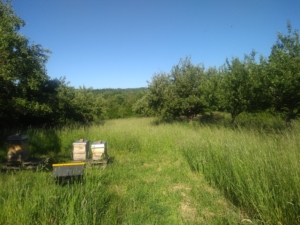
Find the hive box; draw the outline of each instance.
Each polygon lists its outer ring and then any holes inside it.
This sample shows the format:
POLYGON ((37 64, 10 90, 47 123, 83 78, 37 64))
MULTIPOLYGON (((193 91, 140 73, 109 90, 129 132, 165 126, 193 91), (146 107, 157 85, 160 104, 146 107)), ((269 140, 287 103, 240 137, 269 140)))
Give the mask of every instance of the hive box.
POLYGON ((107 156, 107 145, 105 141, 98 141, 96 142, 95 142, 91 145, 92 157, 93 160, 99 160, 103 159, 104 156, 107 156))
POLYGON ((73 143, 73 160, 76 161, 83 161, 87 159, 89 150, 89 140, 85 140, 81 139, 76 141, 73 143))
POLYGON ((78 176, 83 175, 84 171, 84 167, 85 163, 83 162, 77 162, 73 163, 69 163, 55 164, 51 165, 53 166, 53 173, 54 177, 65 177, 78 176))
POLYGON ((29 155, 28 146, 28 137, 27 135, 17 134, 15 135, 10 136, 7 138, 8 144, 8 161, 11 162, 18 161, 20 162, 28 159, 29 155))

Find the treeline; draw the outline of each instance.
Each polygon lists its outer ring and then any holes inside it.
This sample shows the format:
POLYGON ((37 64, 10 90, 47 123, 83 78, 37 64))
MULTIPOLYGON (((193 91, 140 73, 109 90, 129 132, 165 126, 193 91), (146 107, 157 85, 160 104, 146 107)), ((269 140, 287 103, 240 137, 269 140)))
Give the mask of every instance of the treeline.
POLYGON ((198 115, 215 111, 223 111, 231 113, 232 124, 238 115, 243 112, 258 112, 267 111, 271 113, 280 113, 288 124, 299 115, 300 101, 300 51, 299 34, 298 30, 292 31, 291 23, 287 21, 288 35, 278 33, 276 42, 272 47, 271 53, 267 58, 261 55, 257 58, 257 53, 253 51, 242 59, 235 57, 226 60, 225 64, 219 68, 211 67, 207 69, 202 65, 193 65, 189 57, 180 60, 178 64, 173 67, 169 73, 162 72, 155 74, 149 84, 146 95, 134 105, 134 110, 145 115, 154 115, 164 118, 192 118, 198 115))
POLYGON ((37 44, 30 44, 28 38, 18 33, 19 29, 25 25, 25 22, 14 13, 9 1, 4 3, 0 0, 0 110, 0 128, 45 125, 53 126, 65 124, 72 121, 82 121, 86 122, 94 120, 102 115, 103 111, 103 98, 94 94, 91 89, 83 87, 77 90, 69 86, 64 78, 56 79, 52 79, 47 75, 46 64, 49 57, 50 51, 37 44))
POLYGON ((218 68, 214 67, 206 68, 202 65, 193 65, 189 57, 180 60, 178 64, 173 67, 169 73, 161 72, 154 75, 147 88, 125 89, 109 89, 95 90, 91 88, 81 87, 77 89, 69 85, 65 78, 52 79, 47 75, 46 64, 51 52, 40 45, 30 43, 28 38, 17 32, 26 24, 14 12, 9 1, 0 2, 0 128, 30 126, 59 126, 71 124, 75 122, 84 123, 98 122, 104 119, 123 118, 135 116, 158 116, 162 118, 192 118, 196 116, 217 111, 230 112, 233 123, 238 115, 243 112, 255 112, 268 111, 272 113, 280 113, 288 123, 299 115, 300 97, 300 53, 299 34, 298 30, 292 31, 291 22, 287 22, 288 34, 278 33, 277 42, 273 45, 271 53, 268 57, 259 56, 253 51, 242 59, 235 57, 226 60, 225 64, 218 68))
POLYGON ((133 105, 140 99, 145 95, 147 88, 130 88, 126 89, 95 89, 94 91, 97 95, 101 95, 105 100, 105 109, 104 117, 105 119, 126 118, 135 116, 139 116, 141 115, 137 112, 133 111, 133 105))
POLYGON ((27 37, 23 36, 18 32, 26 23, 15 14, 9 0, 5 2, 0 1, 0 110, 0 128, 30 126, 56 126, 67 125, 75 122, 88 123, 102 120, 106 118, 121 118, 133 116, 132 106, 144 93, 144 89, 128 89, 122 90, 116 89, 94 90, 91 88, 81 87, 78 89, 71 87, 65 78, 52 79, 47 75, 46 66, 49 56, 50 50, 44 48, 40 45, 30 43, 27 37))

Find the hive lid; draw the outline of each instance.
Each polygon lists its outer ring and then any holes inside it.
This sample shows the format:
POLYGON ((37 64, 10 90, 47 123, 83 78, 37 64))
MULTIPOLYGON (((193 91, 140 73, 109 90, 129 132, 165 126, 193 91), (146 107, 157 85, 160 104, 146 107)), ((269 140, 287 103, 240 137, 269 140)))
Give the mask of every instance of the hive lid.
POLYGON ((97 142, 93 142, 91 146, 94 147, 103 147, 107 144, 106 143, 105 141, 95 141, 97 142))
POLYGON ((26 135, 20 134, 16 134, 11 136, 10 136, 6 139, 9 141, 17 141, 28 140, 28 136, 26 135))
POLYGON ((81 140, 77 140, 74 142, 73 143, 73 144, 77 143, 75 144, 87 144, 85 143, 89 142, 89 140, 79 139, 81 140))

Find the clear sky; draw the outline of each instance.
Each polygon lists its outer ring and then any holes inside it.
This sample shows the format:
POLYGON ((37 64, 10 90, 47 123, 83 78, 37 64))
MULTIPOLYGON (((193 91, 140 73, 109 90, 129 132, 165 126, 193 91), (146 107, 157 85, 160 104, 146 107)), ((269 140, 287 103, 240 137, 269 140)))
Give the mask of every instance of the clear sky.
POLYGON ((82 85, 96 89, 109 88, 128 88, 147 87, 147 81, 150 81, 154 73, 167 72, 183 58, 190 55, 192 63, 197 64, 203 63, 205 67, 214 66, 218 67, 225 63, 226 58, 237 57, 243 58, 244 54, 249 54, 253 49, 266 57, 270 54, 271 47, 276 41, 277 32, 287 33, 286 23, 290 19, 293 29, 300 29, 300 0, 295 0, 13 0, 12 3, 15 13, 26 22, 26 26, 19 31, 32 41, 52 51, 47 67, 48 75, 52 78, 57 78, 65 76, 70 85, 77 88, 82 85))

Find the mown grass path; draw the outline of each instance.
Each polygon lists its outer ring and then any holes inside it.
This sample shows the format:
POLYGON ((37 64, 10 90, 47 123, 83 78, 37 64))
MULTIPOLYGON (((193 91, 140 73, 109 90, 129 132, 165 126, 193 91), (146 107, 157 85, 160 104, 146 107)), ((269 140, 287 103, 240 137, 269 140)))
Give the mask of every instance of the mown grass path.
POLYGON ((116 217, 115 207, 118 206, 119 212, 119 222, 129 224, 236 224, 243 220, 241 216, 230 203, 229 204, 218 191, 209 186, 201 174, 192 172, 182 151, 189 135, 188 130, 193 133, 193 128, 180 125, 155 125, 151 119, 129 119, 123 120, 110 121, 105 125, 111 129, 101 131, 101 136, 105 137, 111 143, 109 146, 109 153, 113 158, 113 162, 106 171, 105 177, 103 181, 117 196, 117 200, 111 206, 113 207, 108 210, 108 214, 112 213, 112 218, 116 217))

